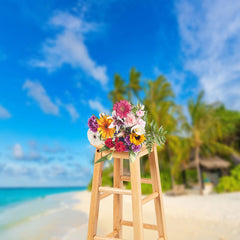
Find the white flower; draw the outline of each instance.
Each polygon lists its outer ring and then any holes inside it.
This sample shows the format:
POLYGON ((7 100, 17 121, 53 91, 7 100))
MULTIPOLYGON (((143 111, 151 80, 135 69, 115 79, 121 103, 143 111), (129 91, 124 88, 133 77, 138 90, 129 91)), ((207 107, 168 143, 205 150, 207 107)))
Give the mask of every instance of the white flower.
POLYGON ((135 132, 137 135, 141 135, 145 134, 145 128, 144 127, 140 125, 135 125, 137 126, 132 127, 131 132, 135 132))
POLYGON ((139 118, 137 122, 137 124, 145 128, 146 123, 143 119, 139 118))
POLYGON ((142 110, 143 111, 145 107, 144 105, 140 104, 140 110, 142 110))
POLYGON ((89 129, 87 133, 88 139, 91 144, 95 146, 98 146, 104 144, 104 142, 100 140, 100 136, 99 132, 93 132, 89 129))
POLYGON ((112 116, 109 116, 108 119, 112 119, 113 121, 109 126, 109 128, 114 128, 115 126, 117 133, 120 129, 120 126, 124 124, 123 120, 118 116, 116 115, 116 111, 113 111, 112 114, 112 116))
POLYGON ((106 115, 105 113, 101 113, 99 114, 100 118, 106 115))
POLYGON ((139 103, 137 105, 138 110, 143 111, 145 107, 145 106, 139 103))
POLYGON ((124 132, 120 131, 117 135, 117 137, 123 137, 124 136, 124 132))

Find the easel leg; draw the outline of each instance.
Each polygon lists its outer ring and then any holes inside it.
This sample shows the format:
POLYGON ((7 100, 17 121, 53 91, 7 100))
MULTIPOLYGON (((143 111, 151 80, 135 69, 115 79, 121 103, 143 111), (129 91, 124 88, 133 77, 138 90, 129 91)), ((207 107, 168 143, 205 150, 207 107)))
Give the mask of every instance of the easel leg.
POLYGON ((140 159, 137 157, 134 162, 130 162, 131 183, 132 195, 132 200, 133 218, 134 238, 134 240, 143 240, 143 221, 142 212, 141 193, 141 184, 140 165, 140 159))
MULTIPOLYGON (((103 166, 103 162, 101 162, 94 165, 94 169, 92 183, 91 202, 90 207, 89 218, 88 231, 87 240, 93 240, 93 239, 96 234, 97 230, 97 226, 99 210, 100 195, 99 188, 101 184, 102 180, 102 174, 103 166)), ((96 149, 95 156, 95 162, 99 159, 101 158, 101 153, 97 152, 97 150, 96 149)))
MULTIPOLYGON (((113 199, 113 230, 118 233, 115 236, 115 237, 120 238, 122 237, 122 227, 120 224, 121 219, 122 221, 122 216, 123 200, 123 196, 120 194, 114 194, 113 199)), ((121 180, 121 176, 123 173, 123 159, 120 159, 114 158, 114 180, 113 187, 116 188, 122 188, 123 184, 123 183, 121 180)))
POLYGON ((163 208, 162 190, 161 187, 160 175, 158 161, 157 150, 155 146, 153 150, 153 151, 150 155, 149 162, 150 160, 150 167, 152 182, 153 192, 158 192, 159 194, 160 195, 156 198, 154 200, 156 215, 157 222, 158 228, 158 232, 159 238, 164 238, 162 239, 167 240, 165 222, 163 208))

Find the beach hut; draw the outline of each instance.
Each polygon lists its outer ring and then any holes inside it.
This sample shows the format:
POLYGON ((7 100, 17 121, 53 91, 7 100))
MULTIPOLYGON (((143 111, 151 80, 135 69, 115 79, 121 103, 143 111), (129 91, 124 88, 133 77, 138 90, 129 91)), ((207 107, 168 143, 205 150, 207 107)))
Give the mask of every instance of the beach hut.
MULTIPOLYGON (((227 161, 219 157, 215 156, 215 157, 204 158, 200 158, 200 162, 199 160, 200 165, 201 181, 202 189, 204 189, 204 187, 203 172, 207 173, 206 174, 206 177, 210 180, 211 184, 212 182, 215 186, 218 182, 220 176, 221 177, 228 174, 230 163, 227 161)), ((187 185, 186 172, 184 172, 188 169, 196 169, 197 166, 196 161, 195 162, 194 160, 189 163, 184 165, 182 169, 183 183, 184 181, 185 186, 187 185)))

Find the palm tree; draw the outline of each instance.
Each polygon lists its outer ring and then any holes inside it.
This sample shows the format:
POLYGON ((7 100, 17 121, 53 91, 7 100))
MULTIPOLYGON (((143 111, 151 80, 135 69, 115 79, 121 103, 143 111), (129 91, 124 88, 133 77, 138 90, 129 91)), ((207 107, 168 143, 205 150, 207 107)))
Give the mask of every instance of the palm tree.
POLYGON ((187 163, 189 161, 190 155, 190 148, 189 139, 182 136, 175 135, 171 135, 169 136, 168 145, 169 150, 171 153, 171 157, 170 161, 171 165, 171 175, 173 184, 174 186, 174 180, 177 179, 181 178, 180 172, 181 174, 182 170, 182 168, 181 170, 182 165, 187 163))
POLYGON ((115 74, 114 79, 114 89, 110 92, 108 96, 109 98, 113 103, 113 104, 120 100, 124 99, 128 99, 129 101, 133 101, 133 97, 136 97, 140 102, 141 100, 139 96, 139 92, 143 89, 142 88, 140 85, 140 81, 141 73, 139 72, 133 67, 134 68, 131 68, 129 75, 129 81, 127 85, 125 82, 125 81, 119 74, 115 74))
MULTIPOLYGON (((171 171, 172 187, 175 183, 174 178, 174 166, 176 166, 175 162, 176 160, 176 156, 180 156, 178 151, 176 153, 176 142, 180 142, 181 139, 177 136, 178 130, 178 124, 181 120, 182 116, 180 107, 175 104, 173 100, 175 96, 172 89, 171 85, 163 75, 161 75, 154 81, 148 81, 148 84, 145 90, 145 98, 143 101, 149 116, 149 121, 153 120, 157 123, 158 127, 163 126, 167 131, 167 140, 165 144, 165 147, 163 151, 165 151, 165 155, 170 163, 171 171)), ((181 149, 179 146, 179 152, 181 149)))
POLYGON ((133 100, 133 96, 135 96, 137 99, 141 101, 140 96, 139 98, 139 93, 142 89, 142 87, 140 85, 140 81, 141 73, 137 71, 136 70, 134 67, 132 67, 129 74, 129 82, 127 86, 126 87, 128 100, 131 101, 133 100))
MULTIPOLYGON (((171 112, 175 106, 173 99, 175 96, 172 89, 171 85, 166 79, 163 75, 161 75, 154 81, 149 80, 148 85, 145 90, 145 98, 143 102, 148 112, 151 119, 155 121, 158 125, 158 126, 165 125, 163 126, 168 126, 168 128, 172 128, 172 123, 171 126, 168 123, 172 121, 173 119, 171 112)), ((169 133, 169 131, 171 129, 167 129, 169 133)))
POLYGON ((119 101, 125 98, 126 92, 127 94, 124 78, 123 80, 119 74, 115 74, 114 79, 114 88, 108 95, 109 98, 112 102, 114 104, 118 101, 119 101))
POLYGON ((223 136, 224 129, 224 125, 222 124, 221 119, 217 116, 216 112, 217 106, 216 104, 207 104, 203 101, 204 93, 202 90, 195 101, 191 98, 188 102, 188 110, 190 118, 190 122, 185 124, 185 128, 188 132, 191 145, 194 150, 194 157, 196 164, 199 186, 200 190, 200 194, 202 194, 203 188, 201 180, 200 161, 200 155, 209 155, 222 152, 227 153, 231 153, 232 149, 219 141, 223 136))

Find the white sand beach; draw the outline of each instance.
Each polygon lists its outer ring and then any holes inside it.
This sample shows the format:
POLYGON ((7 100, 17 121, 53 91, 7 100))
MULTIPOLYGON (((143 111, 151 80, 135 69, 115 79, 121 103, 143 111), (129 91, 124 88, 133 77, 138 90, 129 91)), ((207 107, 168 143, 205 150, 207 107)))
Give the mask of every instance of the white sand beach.
MULTIPOLYGON (((83 191, 49 196, 45 198, 32 201, 18 205, 9 210, 4 211, 0 213, 0 240, 86 240, 87 235, 88 216, 91 192, 83 191), (18 216, 12 225, 5 224, 12 216, 18 216)), ((167 231, 169 240, 238 240, 240 235, 240 193, 233 193, 229 194, 214 194, 207 196, 189 195, 174 197, 164 195, 164 201, 167 231)), ((112 195, 101 201, 98 229, 98 234, 103 236, 112 231, 112 195)), ((143 206, 144 223, 155 223, 155 216, 153 203, 150 202, 143 206)), ((128 196, 124 196, 124 219, 131 220, 131 198, 128 196)), ((123 227, 123 239, 129 240, 133 239, 131 227, 123 227)), ((157 239, 155 231, 145 230, 144 235, 147 240, 157 239)))

